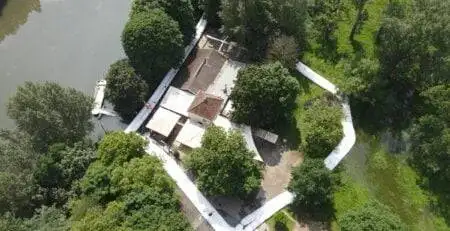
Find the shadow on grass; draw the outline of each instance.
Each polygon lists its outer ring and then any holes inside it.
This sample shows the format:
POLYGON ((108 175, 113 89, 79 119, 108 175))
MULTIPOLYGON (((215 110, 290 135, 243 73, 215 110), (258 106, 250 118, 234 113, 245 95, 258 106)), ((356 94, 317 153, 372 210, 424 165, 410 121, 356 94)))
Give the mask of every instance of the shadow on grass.
POLYGON ((331 222, 334 218, 334 209, 332 203, 328 205, 323 206, 320 208, 316 208, 315 211, 306 211, 296 208, 292 203, 289 208, 295 216, 297 221, 308 224, 308 228, 313 231, 326 230, 331 230, 331 222))

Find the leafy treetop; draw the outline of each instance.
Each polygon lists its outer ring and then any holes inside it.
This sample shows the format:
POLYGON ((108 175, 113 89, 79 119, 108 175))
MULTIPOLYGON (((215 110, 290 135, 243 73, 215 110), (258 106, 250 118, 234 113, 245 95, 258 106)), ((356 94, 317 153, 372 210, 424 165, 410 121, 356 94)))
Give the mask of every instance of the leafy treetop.
POLYGON ((340 228, 343 231, 358 231, 362 230, 385 231, 401 231, 406 230, 406 226, 402 222, 399 217, 395 214, 386 206, 377 201, 371 200, 361 207, 350 211, 343 215, 338 219, 340 228))
POLYGON ((244 199, 255 193, 260 186, 262 176, 259 167, 253 159, 253 153, 247 149, 246 144, 241 134, 236 131, 227 132, 221 128, 214 126, 209 126, 202 139, 202 147, 193 150, 190 154, 187 160, 187 166, 193 172, 196 177, 197 183, 201 191, 208 195, 220 195, 235 196, 244 199))
POLYGON ((292 177, 288 187, 289 190, 295 194, 293 205, 296 210, 303 212, 307 212, 313 215, 328 216, 332 212, 333 189, 333 178, 331 174, 331 171, 326 168, 322 159, 314 159, 306 158, 302 164, 294 168, 292 172, 292 177))
POLYGON ((49 82, 39 83, 26 82, 24 85, 18 87, 15 95, 11 97, 7 105, 8 114, 16 123, 20 130, 30 135, 34 145, 38 150, 43 151, 50 145, 56 143, 74 143, 81 140, 93 129, 93 125, 91 121, 91 107, 92 99, 80 92, 72 88, 64 88, 57 84, 49 82))
POLYGON ((292 111, 295 106, 295 101, 300 89, 299 85, 296 79, 290 75, 288 70, 282 66, 279 62, 259 66, 251 65, 239 71, 235 85, 229 97, 233 102, 234 110, 232 114, 232 119, 240 123, 245 123, 253 126, 271 129, 275 129, 278 125, 286 122, 290 120, 292 111))
POLYGON ((153 9, 160 8, 164 10, 167 14, 179 24, 181 31, 183 35, 183 40, 185 45, 189 44, 191 40, 195 34, 195 30, 194 9, 192 5, 190 0, 134 0, 132 6, 131 13, 131 17, 134 17, 134 15, 139 13, 146 12, 152 13, 151 10, 153 9))
POLYGON ((120 114, 123 119, 127 120, 131 120, 136 113, 144 104, 147 98, 148 92, 148 86, 144 80, 137 75, 127 59, 122 59, 112 64, 106 76, 107 85, 106 90, 106 97, 114 106, 114 110, 120 114))
POLYGON ((170 68, 179 64, 184 53, 182 38, 183 37, 179 29, 178 23, 169 16, 161 9, 153 9, 146 12, 134 14, 126 24, 122 34, 122 42, 125 52, 129 59, 131 64, 139 75, 145 79, 150 88, 156 87, 159 82, 170 68))

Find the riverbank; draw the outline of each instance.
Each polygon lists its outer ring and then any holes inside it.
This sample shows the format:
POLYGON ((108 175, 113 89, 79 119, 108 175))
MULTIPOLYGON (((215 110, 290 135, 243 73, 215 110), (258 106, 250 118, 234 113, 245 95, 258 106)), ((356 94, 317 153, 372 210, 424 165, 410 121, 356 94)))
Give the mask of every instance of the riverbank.
MULTIPOLYGON (((98 0, 76 0, 54 1, 24 0, 16 1, 12 0, 7 2, 0 17, 0 74, 2 81, 0 88, 0 128, 14 128, 14 123, 7 117, 5 105, 9 97, 15 93, 17 86, 21 85, 26 81, 38 82, 43 81, 54 81, 65 87, 69 86, 81 91, 87 95, 93 96, 95 83, 98 79, 102 79, 110 64, 125 56, 121 45, 120 36, 127 19, 130 6, 130 1, 112 0, 108 1, 98 0)), ((122 128, 119 119, 104 117, 101 122, 105 130, 110 130, 122 128)), ((97 137, 104 133, 99 122, 95 121, 96 127, 93 136, 97 137)))

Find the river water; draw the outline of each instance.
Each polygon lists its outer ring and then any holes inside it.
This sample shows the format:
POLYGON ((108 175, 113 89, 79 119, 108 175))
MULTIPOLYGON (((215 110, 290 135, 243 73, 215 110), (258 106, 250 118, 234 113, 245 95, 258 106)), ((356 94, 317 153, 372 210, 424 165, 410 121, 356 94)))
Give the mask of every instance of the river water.
MULTIPOLYGON (((111 63, 125 56, 120 41, 120 35, 127 20, 131 0, 7 0, 5 5, 1 11, 0 20, 0 128, 14 128, 14 123, 7 117, 5 105, 8 99, 15 91, 17 86, 27 81, 55 81, 64 86, 71 86, 89 95, 93 94, 95 82, 103 77, 111 63)), ((110 130, 124 126, 116 119, 103 117, 102 122, 105 129, 110 130)), ((100 122, 96 122, 98 134, 100 122)))

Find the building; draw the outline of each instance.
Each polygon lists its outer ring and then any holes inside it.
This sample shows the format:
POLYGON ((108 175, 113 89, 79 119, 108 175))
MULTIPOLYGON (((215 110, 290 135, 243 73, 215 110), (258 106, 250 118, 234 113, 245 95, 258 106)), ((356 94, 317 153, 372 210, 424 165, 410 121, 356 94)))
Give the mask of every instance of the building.
POLYGON ((245 66, 245 64, 231 60, 227 60, 224 56, 213 49, 199 49, 194 60, 188 65, 188 79, 178 88, 171 86, 169 87, 160 104, 146 126, 151 131, 152 136, 168 144, 176 146, 182 145, 189 148, 197 148, 201 146, 201 140, 208 126, 213 124, 222 127, 227 131, 232 130, 240 131, 244 138, 248 149, 255 153, 254 160, 263 161, 254 143, 250 126, 231 122, 225 115, 229 114, 232 109, 232 103, 228 99, 239 69, 245 66))
POLYGON ((194 101, 192 103, 189 107, 188 112, 188 117, 193 120, 201 124, 208 125, 212 123, 220 112, 224 103, 223 99, 217 96, 212 95, 204 92, 205 91, 200 90, 195 97, 194 101))

